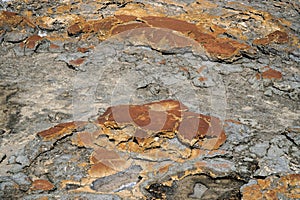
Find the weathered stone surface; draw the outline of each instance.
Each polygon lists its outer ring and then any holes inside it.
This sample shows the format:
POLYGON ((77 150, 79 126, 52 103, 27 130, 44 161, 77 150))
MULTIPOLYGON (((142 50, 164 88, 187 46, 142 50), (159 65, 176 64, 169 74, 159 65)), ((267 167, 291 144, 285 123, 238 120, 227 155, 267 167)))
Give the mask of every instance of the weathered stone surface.
POLYGON ((28 34, 27 33, 23 33, 18 31, 14 31, 10 32, 7 32, 4 38, 4 41, 9 42, 18 43, 24 41, 28 36, 28 34))
POLYGON ((205 0, 103 1, 26 1, 12 0, 0 2, 0 150, 0 199, 7 199, 242 199, 264 198, 269 199, 298 199, 298 176, 300 172, 299 121, 300 78, 299 73, 300 54, 299 47, 299 3, 295 1, 237 1, 205 0))
POLYGON ((283 32, 278 30, 276 31, 272 33, 271 33, 264 38, 261 39, 257 39, 253 41, 253 44, 258 45, 266 45, 273 42, 275 43, 282 44, 289 42, 289 37, 287 33, 285 32, 283 32))
MULTIPOLYGON (((222 125, 219 119, 212 117, 194 113, 188 112, 186 106, 177 101, 171 100, 166 100, 164 101, 141 105, 118 106, 109 108, 103 115, 98 118, 98 123, 99 123, 107 127, 120 128, 130 125, 136 126, 135 132, 133 136, 137 135, 137 140, 155 136, 156 135, 161 135, 173 138, 176 134, 181 142, 190 146, 198 145, 203 146, 208 149, 216 149, 224 143, 226 139, 226 135, 222 129, 222 125), (206 136, 210 137, 202 141, 206 136)), ((142 148, 148 148, 146 146, 142 148)))
POLYGON ((60 124, 54 127, 44 131, 38 133, 37 135, 45 140, 58 139, 67 135, 72 134, 73 131, 79 128, 81 124, 86 124, 83 122, 70 122, 68 123, 60 124))
POLYGON ((32 182, 32 184, 31 189, 34 190, 40 190, 47 191, 52 190, 54 189, 54 185, 50 182, 47 180, 39 179, 32 182))
POLYGON ((279 177, 272 176, 265 179, 259 179, 252 181, 251 181, 246 185, 241 188, 243 199, 247 200, 248 199, 254 199, 252 198, 259 199, 296 199, 300 198, 299 185, 300 178, 299 174, 292 174, 288 175, 279 177))

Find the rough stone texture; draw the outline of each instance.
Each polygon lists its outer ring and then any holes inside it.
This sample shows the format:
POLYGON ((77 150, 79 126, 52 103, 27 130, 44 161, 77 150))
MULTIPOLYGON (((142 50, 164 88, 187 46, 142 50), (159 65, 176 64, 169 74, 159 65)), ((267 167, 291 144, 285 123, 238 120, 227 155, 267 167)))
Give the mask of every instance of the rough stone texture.
POLYGON ((251 180, 250 180, 248 184, 242 187, 241 190, 243 194, 243 199, 299 199, 300 197, 299 189, 300 175, 298 174, 292 174, 284 176, 280 177, 277 177, 271 176, 265 179, 251 180))
POLYGON ((300 193, 300 128, 299 106, 300 92, 300 50, 299 46, 300 28, 300 4, 296 1, 283 0, 279 1, 175 0, 135 1, 122 0, 112 1, 68 1, 25 1, 0 1, 0 148, 0 199, 300 199, 300 193))

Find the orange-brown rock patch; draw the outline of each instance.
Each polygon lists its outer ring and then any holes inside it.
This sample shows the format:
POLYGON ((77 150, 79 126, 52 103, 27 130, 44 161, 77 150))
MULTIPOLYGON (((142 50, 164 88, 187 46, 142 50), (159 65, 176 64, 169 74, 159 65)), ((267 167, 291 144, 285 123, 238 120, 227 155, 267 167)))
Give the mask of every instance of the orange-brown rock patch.
POLYGON ((40 190, 49 191, 54 189, 55 187, 50 181, 42 179, 39 179, 32 182, 32 184, 31 189, 34 190, 40 190))
POLYGON ((85 124, 87 124, 84 122, 69 122, 65 123, 62 123, 55 126, 49 129, 39 132, 37 135, 42 138, 42 139, 46 141, 54 139, 58 139, 64 136, 72 134, 73 130, 74 131, 85 124))
POLYGON ((289 37, 287 33, 282 31, 277 30, 269 34, 265 37, 264 38, 256 39, 253 42, 253 44, 258 45, 266 45, 271 43, 284 44, 288 42, 289 42, 289 37))
POLYGON ((300 174, 288 174, 290 175, 283 176, 279 178, 278 178, 274 176, 267 177, 266 179, 258 179, 256 184, 252 184, 245 187, 242 190, 243 199, 245 200, 260 199, 265 199, 269 200, 280 199, 279 196, 284 197, 287 199, 299 199, 300 197, 299 185, 300 181, 300 174))
POLYGON ((125 31, 139 28, 148 27, 150 27, 147 24, 138 22, 134 22, 134 23, 125 24, 121 24, 116 26, 112 29, 112 35, 114 35, 125 31))
POLYGON ((25 42, 25 47, 29 49, 35 49, 36 47, 43 38, 41 36, 37 35, 32 35, 34 36, 31 36, 28 38, 27 39, 25 42))
POLYGON ((161 17, 153 16, 149 16, 147 17, 143 17, 142 20, 143 20, 148 24, 153 27, 164 28, 170 29, 173 30, 184 33, 188 33, 194 31, 198 30, 197 29, 196 25, 185 21, 176 19, 175 18, 161 17))
POLYGON ((177 101, 171 100, 164 100, 166 101, 157 102, 141 105, 126 105, 116 106, 108 108, 104 114, 98 118, 96 122, 109 128, 121 128, 129 124, 130 124, 136 127, 136 131, 135 136, 137 137, 137 141, 141 144, 145 143, 145 139, 158 134, 164 135, 172 138, 177 134, 180 141, 192 147, 198 140, 203 145, 203 141, 199 140, 209 136, 206 140, 206 146, 211 145, 211 149, 216 149, 225 142, 226 136, 219 119, 212 117, 187 111, 187 107, 177 101), (174 134, 166 134, 169 132, 174 134))
POLYGON ((271 68, 268 66, 266 66, 263 70, 263 72, 259 73, 256 74, 256 78, 259 79, 263 78, 264 79, 279 80, 283 79, 282 78, 282 74, 281 72, 271 68))

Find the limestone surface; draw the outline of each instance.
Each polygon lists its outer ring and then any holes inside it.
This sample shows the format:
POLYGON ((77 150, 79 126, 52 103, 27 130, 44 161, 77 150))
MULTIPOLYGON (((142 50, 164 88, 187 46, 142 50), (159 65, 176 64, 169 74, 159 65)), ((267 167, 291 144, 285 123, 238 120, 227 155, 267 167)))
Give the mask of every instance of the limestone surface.
POLYGON ((0 0, 0 176, 0 199, 99 199, 103 200, 130 199, 245 199, 300 199, 300 44, 300 5, 298 1, 282 0, 278 1, 242 0, 156 0, 152 1, 136 0, 95 1, 87 0, 42 1, 24 0, 0 0))

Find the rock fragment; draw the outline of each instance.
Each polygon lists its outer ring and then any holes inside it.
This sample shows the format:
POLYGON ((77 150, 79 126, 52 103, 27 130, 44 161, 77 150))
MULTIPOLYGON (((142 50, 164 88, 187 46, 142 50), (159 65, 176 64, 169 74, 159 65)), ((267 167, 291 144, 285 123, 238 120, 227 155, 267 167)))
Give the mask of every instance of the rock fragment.
POLYGON ((241 188, 242 196, 243 194, 243 199, 248 200, 255 198, 255 199, 259 199, 263 198, 268 199, 278 199, 282 198, 291 199, 299 199, 300 197, 299 186, 300 179, 300 175, 298 174, 289 174, 289 175, 277 177, 275 176, 271 176, 264 179, 258 179, 250 182, 246 185, 241 188))
POLYGON ((38 180, 34 180, 32 183, 31 189, 34 190, 38 190, 49 191, 54 189, 55 187, 52 183, 47 180, 41 179, 36 179, 38 180))

